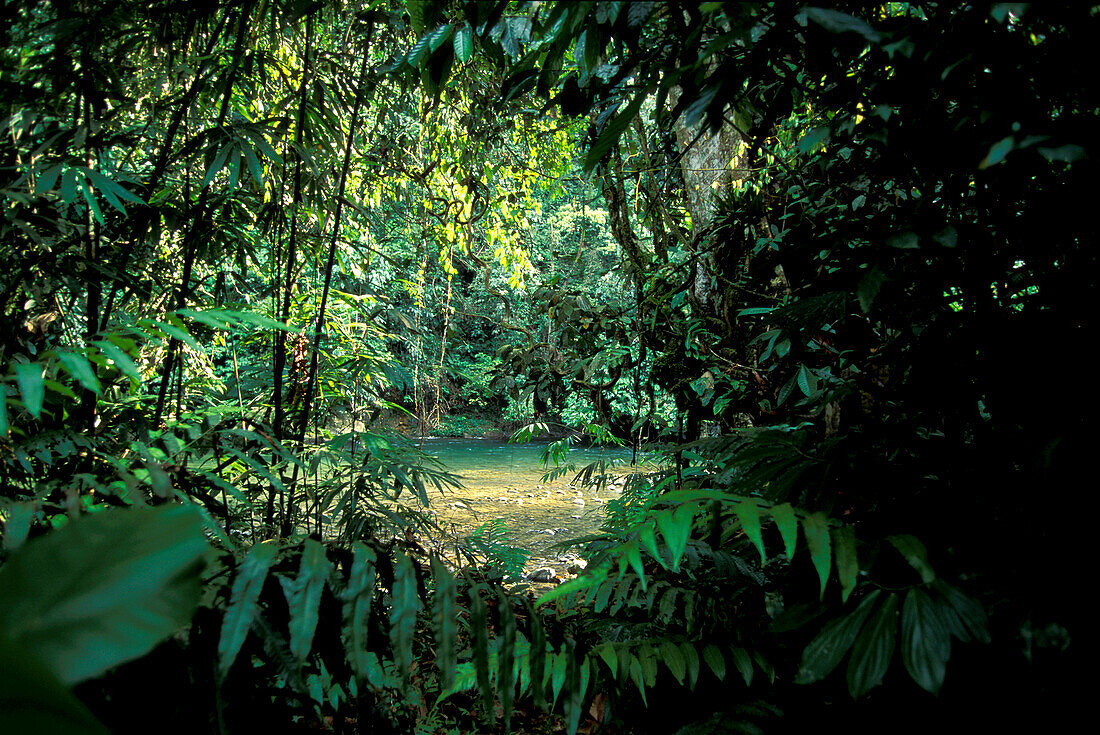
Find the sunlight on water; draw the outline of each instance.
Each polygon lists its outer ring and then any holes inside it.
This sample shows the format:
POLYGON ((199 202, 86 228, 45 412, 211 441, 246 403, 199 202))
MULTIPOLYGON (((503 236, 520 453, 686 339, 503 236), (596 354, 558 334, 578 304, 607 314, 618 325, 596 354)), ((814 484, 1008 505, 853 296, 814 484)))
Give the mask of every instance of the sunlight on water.
MULTIPOLYGON (((450 540, 468 535, 481 524, 494 519, 503 519, 509 530, 509 541, 531 554, 527 571, 546 565, 554 566, 569 563, 576 555, 576 551, 552 548, 557 544, 598 531, 603 518, 605 502, 619 493, 610 487, 600 490, 571 483, 576 471, 549 482, 542 480, 548 470, 540 467, 539 460, 545 444, 516 444, 484 439, 424 439, 423 450, 441 460, 447 470, 460 476, 465 487, 457 492, 430 496, 432 513, 450 540)), ((575 448, 570 453, 570 460, 578 469, 601 459, 623 465, 609 469, 609 473, 622 474, 630 471, 630 449, 609 449, 575 448)))

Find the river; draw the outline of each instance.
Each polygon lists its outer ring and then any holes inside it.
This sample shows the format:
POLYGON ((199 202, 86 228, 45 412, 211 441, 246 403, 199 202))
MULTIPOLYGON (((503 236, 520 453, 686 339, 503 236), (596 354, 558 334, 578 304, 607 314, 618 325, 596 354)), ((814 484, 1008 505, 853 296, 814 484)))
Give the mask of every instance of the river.
MULTIPOLYGON (((568 540, 597 532, 602 522, 607 501, 620 495, 615 485, 600 488, 573 483, 575 471, 550 481, 542 479, 547 471, 538 464, 545 443, 516 444, 486 439, 424 439, 423 450, 439 459, 448 471, 459 475, 464 487, 456 491, 430 496, 430 512, 441 527, 446 540, 460 539, 490 520, 501 519, 507 527, 506 539, 511 547, 521 549, 530 556, 524 568, 527 573, 548 565, 563 576, 566 568, 575 563, 577 549, 554 548, 568 540)), ((599 460, 618 465, 608 471, 618 474, 631 473, 629 449, 572 448, 568 460, 579 468, 599 460)))

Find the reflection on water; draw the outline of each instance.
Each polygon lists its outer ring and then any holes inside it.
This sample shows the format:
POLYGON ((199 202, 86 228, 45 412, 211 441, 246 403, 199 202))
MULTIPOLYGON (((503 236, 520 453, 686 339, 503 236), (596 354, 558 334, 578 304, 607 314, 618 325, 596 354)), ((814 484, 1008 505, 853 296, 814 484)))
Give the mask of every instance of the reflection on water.
MULTIPOLYGON (((547 469, 540 467, 539 460, 545 447, 544 443, 513 444, 488 439, 424 439, 423 450, 441 461, 447 470, 460 476, 465 487, 459 491, 430 495, 431 510, 449 538, 458 538, 467 535, 482 523, 499 517, 508 525, 511 542, 531 554, 528 571, 544 565, 560 565, 576 554, 552 548, 555 544, 598 531, 607 499, 618 495, 614 488, 599 489, 571 483, 576 473, 570 472, 553 481, 543 481, 547 469)), ((610 465, 608 471, 618 474, 629 472, 630 449, 573 448, 568 459, 579 468, 602 459, 610 465)))

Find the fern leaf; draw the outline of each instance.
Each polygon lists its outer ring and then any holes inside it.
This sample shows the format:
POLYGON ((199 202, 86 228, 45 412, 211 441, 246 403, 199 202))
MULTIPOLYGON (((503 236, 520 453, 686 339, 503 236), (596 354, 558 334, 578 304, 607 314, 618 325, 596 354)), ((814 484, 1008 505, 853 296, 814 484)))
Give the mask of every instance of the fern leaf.
POLYGON ((219 676, 224 679, 238 654, 259 611, 259 597, 269 569, 279 550, 279 544, 275 542, 266 542, 253 546, 246 555, 233 584, 229 606, 224 617, 218 649, 219 667, 219 676))
POLYGON ((565 652, 552 654, 551 673, 552 707, 556 706, 558 698, 566 679, 567 667, 567 656, 565 652))
POLYGON ((441 675, 441 687, 445 690, 453 687, 455 667, 457 660, 456 646, 458 622, 457 591, 454 577, 442 562, 434 556, 431 560, 431 565, 435 586, 433 601, 433 620, 435 625, 436 645, 436 661, 441 675))
POLYGON ((497 678, 499 695, 502 706, 505 732, 509 732, 515 686, 514 668, 516 641, 516 620, 509 598, 503 590, 499 590, 498 609, 501 634, 500 645, 498 653, 498 674, 497 678))
POLYGON ((300 665, 304 662, 309 653, 318 621, 321 595, 331 567, 322 544, 312 539, 307 539, 303 546, 298 577, 292 580, 283 577, 279 579, 288 603, 289 615, 290 651, 300 665))
POLYGON ((375 555, 374 551, 360 542, 356 542, 353 547, 353 559, 348 584, 342 595, 346 653, 357 682, 361 683, 366 680, 369 668, 367 645, 367 628, 376 580, 375 555))
POLYGON ((530 624, 531 642, 529 662, 530 666, 530 678, 534 691, 535 703, 540 709, 545 707, 546 657, 546 638, 545 631, 540 618, 534 606, 528 601, 528 613, 530 624))
POLYGON ((403 686, 407 687, 412 666, 413 652, 413 641, 417 614, 421 608, 421 602, 418 594, 416 575, 411 559, 405 553, 398 553, 395 561, 394 578, 390 616, 390 634, 393 656, 401 676, 403 686))
POLYGON ((489 668, 488 641, 488 622, 486 606, 477 588, 471 588, 470 592, 471 604, 471 629, 473 640, 474 663, 476 670, 478 686, 482 694, 486 720, 493 721, 493 696, 489 668))

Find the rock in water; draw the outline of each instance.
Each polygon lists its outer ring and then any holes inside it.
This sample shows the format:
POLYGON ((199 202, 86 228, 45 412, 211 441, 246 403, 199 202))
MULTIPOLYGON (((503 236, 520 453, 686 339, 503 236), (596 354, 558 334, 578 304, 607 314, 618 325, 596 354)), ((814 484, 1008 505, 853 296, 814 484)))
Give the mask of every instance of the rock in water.
POLYGON ((550 567, 543 567, 536 570, 529 575, 528 576, 529 581, 535 582, 548 583, 557 581, 557 576, 555 570, 550 567))

